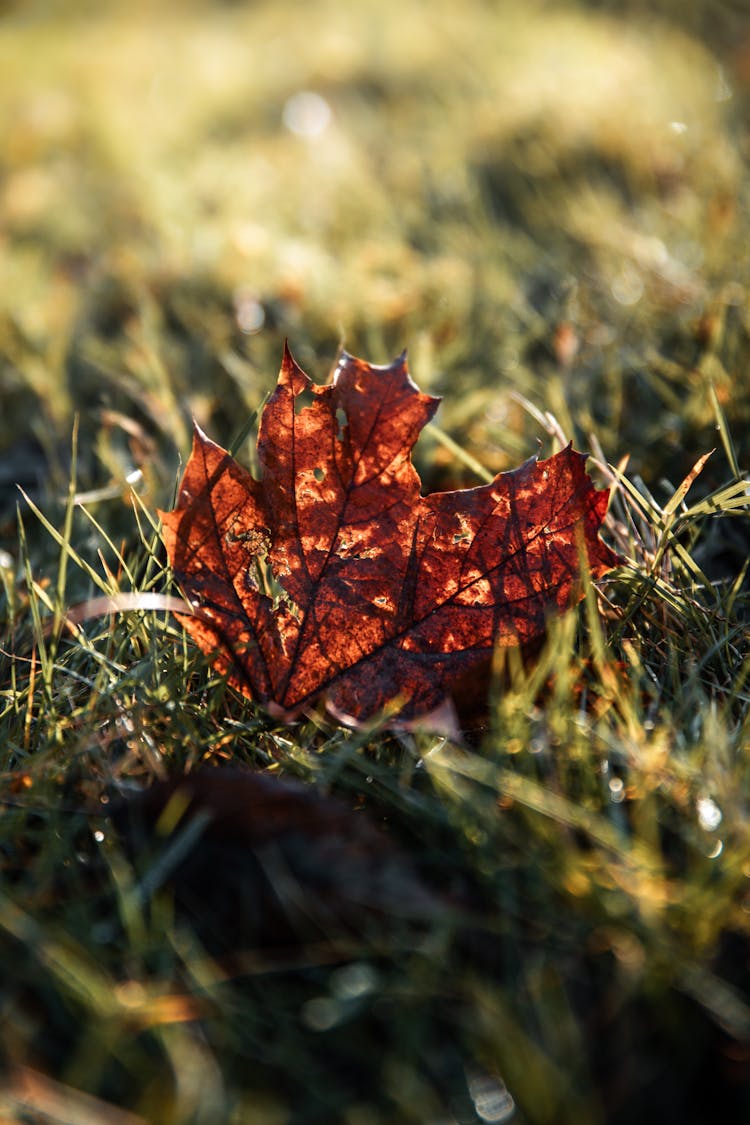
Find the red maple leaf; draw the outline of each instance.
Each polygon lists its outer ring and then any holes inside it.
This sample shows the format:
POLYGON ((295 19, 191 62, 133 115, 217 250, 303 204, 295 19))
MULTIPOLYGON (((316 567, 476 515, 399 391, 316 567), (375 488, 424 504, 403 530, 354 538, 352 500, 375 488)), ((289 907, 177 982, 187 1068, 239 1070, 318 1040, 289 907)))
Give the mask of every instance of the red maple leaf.
POLYGON ((330 385, 314 385, 286 350, 276 389, 262 413, 258 442, 259 481, 197 428, 175 510, 162 514, 167 555, 195 614, 179 618, 197 643, 240 690, 278 714, 292 717, 322 697, 333 714, 356 723, 376 716, 391 704, 405 721, 438 708, 449 697, 452 684, 486 663, 495 646, 527 645, 543 636, 549 615, 562 612, 581 596, 581 558, 584 551, 594 579, 618 563, 616 555, 597 537, 609 496, 594 487, 584 470, 585 456, 569 447, 546 460, 532 460, 480 487, 423 496, 410 453, 424 425, 434 414, 440 400, 419 392, 409 377, 405 356, 380 368, 343 353, 330 385))

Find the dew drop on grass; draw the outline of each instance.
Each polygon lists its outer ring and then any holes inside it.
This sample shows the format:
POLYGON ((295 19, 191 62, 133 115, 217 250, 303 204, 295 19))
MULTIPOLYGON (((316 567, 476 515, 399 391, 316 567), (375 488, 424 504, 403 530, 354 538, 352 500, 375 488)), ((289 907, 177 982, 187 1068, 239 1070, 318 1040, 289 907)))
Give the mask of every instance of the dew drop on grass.
POLYGON ((146 993, 142 984, 138 980, 128 979, 115 986, 114 992, 117 1000, 124 1008, 134 1009, 143 1005, 146 999, 146 993))
POLYGON ((611 283, 611 292, 616 301, 623 306, 635 305, 642 297, 644 290, 643 282, 638 273, 632 266, 626 264, 611 283))
POLYGON ((514 1115, 515 1104, 513 1099, 502 1080, 494 1076, 481 1072, 467 1073, 467 1083, 477 1116, 484 1122, 493 1123, 501 1123, 509 1121, 514 1115))
POLYGON ((349 1001, 358 999, 372 992, 377 985, 377 975, 374 969, 368 964, 356 963, 342 968, 335 973, 332 980, 332 988, 338 998, 349 1001))
POLYGON ((611 798, 614 803, 619 803, 623 801, 625 797, 624 783, 622 779, 617 777, 612 777, 609 782, 609 786, 611 798))
POLYGON ((715 831, 718 827, 723 819, 723 815, 721 810, 712 798, 705 796, 697 798, 696 805, 696 809, 700 825, 706 831, 715 831))
POLYGON ((285 127, 295 135, 309 139, 316 138, 324 132, 330 123, 332 116, 332 112, 328 103, 320 94, 310 91, 301 91, 291 96, 286 102, 282 112, 282 120, 285 127))
POLYGON ((342 1015, 342 1005, 336 1000, 330 997, 320 996, 307 1001, 303 1006, 301 1014, 302 1022, 310 1029, 316 1031, 328 1031, 338 1023, 342 1015))
POLYGON ((247 335, 255 334, 261 330, 265 321, 265 310, 255 293, 243 287, 236 289, 234 296, 235 317, 240 330, 247 335))

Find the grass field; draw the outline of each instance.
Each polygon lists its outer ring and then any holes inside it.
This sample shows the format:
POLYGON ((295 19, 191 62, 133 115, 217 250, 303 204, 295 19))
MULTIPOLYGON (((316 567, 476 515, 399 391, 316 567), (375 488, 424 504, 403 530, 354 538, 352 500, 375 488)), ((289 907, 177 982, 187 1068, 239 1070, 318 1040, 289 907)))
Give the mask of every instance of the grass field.
POLYGON ((511 1121, 520 1125, 696 1125, 750 1121, 750 749, 748 615, 750 411, 750 21, 743 2, 620 4, 412 0, 84 3, 0 3, 0 932, 0 1120, 20 1123, 202 1125, 455 1125, 511 1121), (94 615, 93 598, 175 593, 155 514, 172 505, 193 419, 252 466, 256 413, 275 384, 285 338, 312 378, 324 383, 341 349, 383 364, 407 347, 414 381, 444 401, 414 456, 427 491, 468 486, 572 439, 612 498, 603 534, 624 562, 561 621, 533 660, 500 659, 487 716, 462 737, 338 727, 321 711, 284 725, 230 690, 164 609, 94 615), (259 770, 280 799, 249 816, 259 770), (203 807, 184 819, 185 791, 169 779, 191 776, 203 807))

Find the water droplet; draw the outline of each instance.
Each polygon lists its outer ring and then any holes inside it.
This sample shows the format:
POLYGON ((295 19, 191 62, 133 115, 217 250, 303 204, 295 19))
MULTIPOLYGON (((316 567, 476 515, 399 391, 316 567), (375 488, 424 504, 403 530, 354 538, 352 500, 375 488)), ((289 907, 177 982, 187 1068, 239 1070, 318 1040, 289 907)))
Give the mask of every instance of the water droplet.
POLYGON ((332 980, 332 991, 343 1000, 354 1000, 366 995, 375 989, 377 982, 377 975, 374 969, 368 964, 355 963, 344 967, 335 973, 332 980))
POLYGON ((696 805, 696 809, 700 825, 706 831, 715 831, 723 819, 723 815, 721 810, 712 798, 706 796, 697 798, 696 805))
POLYGON ((310 139, 318 137, 326 130, 332 118, 332 113, 329 103, 319 94, 309 91, 301 91, 291 96, 286 102, 283 109, 282 118, 284 125, 288 130, 298 136, 310 139))
POLYGON ((342 1007, 338 1001, 329 997, 322 996, 313 998, 303 1005, 301 1016, 303 1022, 306 1026, 315 1031, 325 1031, 331 1029, 339 1020, 342 1013, 342 1007))
POLYGON ((609 781, 609 785, 611 800, 616 803, 621 803, 625 797, 625 792, 624 783, 622 779, 618 777, 612 777, 609 781))
POLYGON ((242 287, 235 292, 234 297, 235 314, 238 325, 241 331, 247 334, 255 334, 262 328, 265 321, 265 310, 255 294, 242 287))
POLYGON ((483 1072, 478 1071, 467 1074, 467 1083, 476 1113, 482 1121, 498 1125, 509 1120, 513 1117, 515 1109, 514 1100, 501 1079, 483 1072))
POLYGON ((612 282, 610 287, 613 296, 618 303, 627 306, 636 304, 642 296, 644 291, 643 281, 637 271, 631 266, 626 264, 612 282))

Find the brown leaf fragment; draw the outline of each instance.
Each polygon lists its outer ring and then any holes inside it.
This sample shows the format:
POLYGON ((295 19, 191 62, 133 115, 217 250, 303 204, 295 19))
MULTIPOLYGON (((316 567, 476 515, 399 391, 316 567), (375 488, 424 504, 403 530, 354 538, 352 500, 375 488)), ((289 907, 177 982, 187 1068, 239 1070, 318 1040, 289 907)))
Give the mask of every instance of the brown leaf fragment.
POLYGON ((203 768, 191 774, 156 783, 115 806, 111 817, 135 863, 143 861, 143 885, 150 893, 169 887, 179 908, 188 915, 209 948, 226 951, 247 948, 291 948, 302 943, 326 941, 335 938, 382 934, 385 930, 429 922, 446 913, 449 904, 423 882, 409 856, 384 833, 369 816, 298 781, 269 774, 229 768, 203 768))
POLYGON ((276 390, 263 410, 257 446, 262 475, 258 481, 197 428, 175 510, 162 514, 166 547, 174 572, 195 614, 180 619, 197 643, 240 690, 277 713, 292 717, 322 697, 333 714, 353 724, 372 719, 389 707, 403 721, 423 716, 444 704, 455 681, 485 664, 494 647, 527 645, 543 636, 548 619, 580 599, 582 555, 594 580, 617 564, 618 558, 598 537, 609 493, 595 489, 584 469, 585 456, 569 447, 546 460, 532 460, 478 488, 424 495, 410 454, 420 432, 434 414, 440 400, 421 393, 411 381, 404 356, 381 368, 343 353, 330 385, 314 385, 286 350, 276 390))

